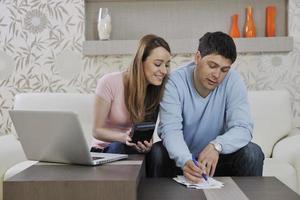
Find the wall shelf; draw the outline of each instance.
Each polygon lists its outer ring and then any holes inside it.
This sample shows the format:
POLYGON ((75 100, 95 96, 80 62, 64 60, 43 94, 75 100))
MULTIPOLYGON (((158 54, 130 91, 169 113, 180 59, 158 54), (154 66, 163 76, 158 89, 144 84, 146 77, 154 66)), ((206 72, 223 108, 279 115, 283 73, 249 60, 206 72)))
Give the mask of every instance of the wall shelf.
POLYGON ((257 38, 241 38, 235 39, 237 49, 239 53, 267 52, 287 52, 293 50, 293 37, 288 37, 287 28, 287 10, 288 0, 243 0, 241 1, 231 0, 151 0, 85 0, 85 40, 83 46, 83 54, 90 56, 120 54, 134 54, 136 50, 138 41, 144 34, 154 33, 166 39, 169 43, 171 47, 172 53, 193 53, 197 48, 198 40, 204 33, 219 30, 225 32, 229 32, 231 21, 231 15, 235 14, 239 14, 239 26, 241 33, 243 28, 245 20, 245 8, 250 5, 253 6, 254 14, 254 18, 257 30, 257 38), (111 40, 105 41, 99 41, 97 34, 97 20, 100 7, 107 7, 111 11, 112 21, 112 27, 111 40), (265 25, 265 8, 269 5, 275 5, 277 9, 276 24, 276 37, 272 38, 268 38, 264 37, 265 25), (216 13, 216 8, 220 8, 216 13))
MULTIPOLYGON (((266 52, 288 52, 293 50, 293 37, 269 37, 271 38, 263 37, 258 37, 256 38, 238 38, 234 39, 236 44, 238 53, 243 53, 266 52)), ((137 48, 138 40, 110 40, 106 41, 84 41, 83 46, 83 54, 89 56, 103 55, 126 54, 134 54, 137 48)), ((196 51, 198 43, 198 39, 166 39, 170 45, 171 50, 173 54, 184 53, 193 53, 196 51)))

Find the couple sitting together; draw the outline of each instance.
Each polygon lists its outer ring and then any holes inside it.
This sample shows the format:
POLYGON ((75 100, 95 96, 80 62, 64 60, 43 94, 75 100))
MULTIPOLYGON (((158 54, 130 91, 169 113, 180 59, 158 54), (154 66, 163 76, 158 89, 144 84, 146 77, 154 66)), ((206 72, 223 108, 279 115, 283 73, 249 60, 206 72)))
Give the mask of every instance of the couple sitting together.
POLYGON ((91 151, 101 151, 111 153, 124 153, 128 154, 141 153, 146 154, 146 172, 148 177, 174 177, 182 173, 191 182, 202 182, 202 172, 210 176, 262 176, 264 154, 259 146, 251 142, 252 136, 253 124, 251 119, 246 87, 239 75, 231 66, 235 61, 237 56, 236 47, 232 38, 226 34, 221 32, 205 33, 199 40, 198 49, 194 56, 194 60, 169 73, 171 53, 168 43, 162 38, 155 35, 146 35, 140 41, 131 66, 125 71, 106 74, 98 81, 95 100, 93 136, 97 140, 91 151), (156 143, 144 141, 144 142, 133 143, 130 136, 132 124, 140 122, 156 121, 159 114, 160 119, 157 132, 162 141, 156 143), (194 157, 200 165, 192 161, 194 157))

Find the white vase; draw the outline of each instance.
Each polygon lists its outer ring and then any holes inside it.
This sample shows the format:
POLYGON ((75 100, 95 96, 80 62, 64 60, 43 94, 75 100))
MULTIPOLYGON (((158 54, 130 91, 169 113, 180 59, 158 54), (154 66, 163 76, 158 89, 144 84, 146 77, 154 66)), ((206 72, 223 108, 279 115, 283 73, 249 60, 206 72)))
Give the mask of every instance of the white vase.
POLYGON ((100 8, 99 11, 98 24, 97 29, 98 27, 98 35, 100 40, 108 40, 110 39, 111 29, 111 18, 110 13, 108 9, 109 8, 100 8))

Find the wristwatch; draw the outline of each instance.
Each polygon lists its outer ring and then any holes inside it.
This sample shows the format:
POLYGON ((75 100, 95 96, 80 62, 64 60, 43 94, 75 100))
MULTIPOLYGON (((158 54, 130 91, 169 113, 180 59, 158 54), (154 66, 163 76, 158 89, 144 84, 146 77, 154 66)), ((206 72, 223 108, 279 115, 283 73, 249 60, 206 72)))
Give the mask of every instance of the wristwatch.
POLYGON ((216 140, 212 141, 209 143, 213 145, 215 150, 219 153, 223 152, 222 151, 222 145, 216 141, 214 141, 216 140))

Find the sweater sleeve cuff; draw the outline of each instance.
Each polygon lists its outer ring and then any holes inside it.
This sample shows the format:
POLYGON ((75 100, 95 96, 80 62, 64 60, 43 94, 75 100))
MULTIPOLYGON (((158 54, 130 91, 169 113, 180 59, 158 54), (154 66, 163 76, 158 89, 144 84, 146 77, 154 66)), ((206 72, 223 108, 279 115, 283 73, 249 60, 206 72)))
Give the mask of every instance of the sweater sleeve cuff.
POLYGON ((189 156, 185 156, 182 158, 177 160, 176 165, 182 169, 183 169, 183 168, 185 164, 188 160, 192 160, 192 155, 190 154, 189 156))

